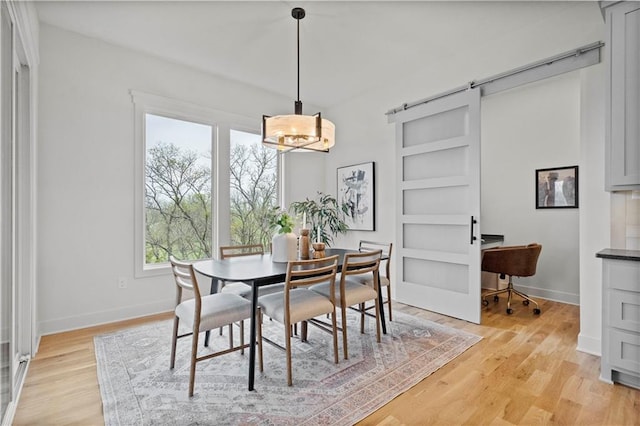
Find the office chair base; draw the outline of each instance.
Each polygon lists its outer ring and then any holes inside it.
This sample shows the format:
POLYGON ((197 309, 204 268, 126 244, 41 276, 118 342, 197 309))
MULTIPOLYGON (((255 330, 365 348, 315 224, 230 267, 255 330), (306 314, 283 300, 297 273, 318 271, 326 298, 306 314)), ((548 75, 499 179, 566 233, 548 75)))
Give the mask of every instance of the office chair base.
POLYGON ((510 315, 514 312, 511 308, 511 302, 513 294, 517 295, 523 299, 523 305, 528 306, 531 302, 536 306, 533 311, 534 315, 539 315, 541 311, 537 302, 525 294, 513 288, 513 284, 510 277, 508 285, 505 289, 498 290, 487 293, 483 296, 482 302, 483 306, 488 306, 489 303, 486 297, 493 296, 494 302, 498 302, 499 300, 498 294, 507 293, 507 306, 506 313, 510 315))

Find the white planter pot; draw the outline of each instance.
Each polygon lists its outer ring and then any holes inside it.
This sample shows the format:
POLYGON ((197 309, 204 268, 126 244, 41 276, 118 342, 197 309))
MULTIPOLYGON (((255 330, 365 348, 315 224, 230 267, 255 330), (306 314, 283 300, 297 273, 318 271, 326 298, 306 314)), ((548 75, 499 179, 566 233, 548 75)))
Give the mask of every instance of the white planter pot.
POLYGON ((286 262, 297 259, 297 236, 293 233, 287 233, 285 234, 275 234, 272 239, 272 260, 275 262, 286 262))

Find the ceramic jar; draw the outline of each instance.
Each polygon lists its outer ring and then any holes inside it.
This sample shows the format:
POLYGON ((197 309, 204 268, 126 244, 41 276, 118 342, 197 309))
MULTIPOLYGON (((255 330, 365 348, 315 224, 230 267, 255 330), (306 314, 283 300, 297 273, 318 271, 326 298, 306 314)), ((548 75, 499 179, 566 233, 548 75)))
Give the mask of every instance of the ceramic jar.
POLYGON ((289 233, 279 233, 274 235, 272 239, 272 262, 286 262, 297 259, 297 236, 291 232, 289 233))

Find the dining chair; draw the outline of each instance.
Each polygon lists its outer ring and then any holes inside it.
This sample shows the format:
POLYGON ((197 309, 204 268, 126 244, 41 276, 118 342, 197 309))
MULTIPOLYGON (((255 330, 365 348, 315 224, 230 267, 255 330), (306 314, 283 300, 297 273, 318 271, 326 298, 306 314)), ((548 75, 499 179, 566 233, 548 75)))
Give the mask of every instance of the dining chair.
MULTIPOLYGON (((292 362, 291 349, 292 325, 302 322, 315 325, 323 331, 330 332, 333 336, 334 363, 338 363, 337 325, 336 320, 335 285, 337 269, 338 255, 319 259, 292 261, 288 263, 284 288, 282 292, 260 296, 258 300, 259 308, 264 315, 268 316, 284 325, 286 358, 287 366, 287 384, 292 387, 292 362), (320 283, 325 283, 330 290, 327 297, 308 289, 320 283), (331 329, 312 319, 327 314, 331 316, 331 329)), ((257 340, 262 342, 262 315, 257 315, 257 340)), ((257 349, 262 372, 262 350, 261 346, 257 349)))
POLYGON ((364 321, 366 312, 364 303, 374 299, 377 342, 381 342, 380 307, 378 296, 378 284, 379 268, 382 250, 376 250, 357 253, 346 253, 340 275, 339 286, 334 287, 326 283, 320 283, 310 287, 310 290, 326 297, 334 295, 336 304, 340 306, 341 312, 341 328, 343 339, 343 345, 344 359, 348 359, 347 336, 347 327, 346 308, 355 309, 361 313, 360 333, 364 333, 364 321), (365 279, 369 274, 371 279, 368 284, 365 279), (352 306, 358 305, 357 309, 352 306))
MULTIPOLYGON (((264 249, 262 244, 247 244, 243 245, 221 246, 219 250, 220 255, 220 259, 226 259, 234 257, 240 257, 258 255, 264 255, 264 249)), ((236 294, 243 297, 246 297, 251 294, 251 286, 243 282, 222 281, 224 282, 221 282, 219 291, 223 292, 236 294)))
MULTIPOLYGON (((247 245, 221 246, 220 249, 220 259, 228 259, 234 257, 250 256, 259 255, 264 255, 264 247, 260 244, 249 244, 247 245)), ((244 282, 222 282, 220 291, 222 292, 236 294, 245 298, 250 298, 252 290, 252 286, 244 282)), ((269 294, 282 291, 284 287, 283 283, 270 284, 272 285, 261 286, 259 289, 259 295, 269 294)))
MULTIPOLYGON (((359 243, 359 252, 369 251, 382 250, 382 254, 381 265, 379 273, 379 284, 381 290, 386 287, 387 297, 382 303, 388 305, 388 315, 389 321, 393 321, 392 314, 391 287, 391 276, 390 267, 393 243, 380 242, 361 240, 359 243), (383 269, 385 273, 381 273, 383 269)), ((372 278, 367 276, 364 281, 366 283, 372 286, 372 278)), ((373 304, 365 309, 367 310, 374 309, 373 304)))
POLYGON ((238 350, 242 351, 250 345, 244 343, 244 320, 251 318, 252 313, 251 302, 237 295, 228 293, 216 293, 202 296, 193 267, 190 263, 179 261, 171 256, 170 261, 176 286, 176 302, 170 362, 170 370, 175 367, 177 340, 184 337, 192 336, 190 364, 189 397, 193 397, 194 391, 196 364, 201 361, 238 350), (204 355, 198 357, 198 343, 199 333, 227 325, 231 329, 235 322, 240 322, 240 344, 235 347, 231 331, 230 335, 229 348, 204 355), (183 301, 183 290, 192 291, 194 297, 183 301), (179 334, 180 323, 191 331, 183 334, 179 334))

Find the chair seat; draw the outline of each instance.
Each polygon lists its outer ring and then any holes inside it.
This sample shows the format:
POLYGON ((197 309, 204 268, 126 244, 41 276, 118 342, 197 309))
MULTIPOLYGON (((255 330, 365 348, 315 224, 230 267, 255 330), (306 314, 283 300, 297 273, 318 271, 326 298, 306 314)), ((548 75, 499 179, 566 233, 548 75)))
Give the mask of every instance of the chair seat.
MULTIPOLYGON (((387 277, 381 276, 379 278, 379 282, 381 287, 389 286, 390 285, 390 281, 387 277)), ((365 284, 369 286, 373 286, 373 278, 369 277, 358 280, 363 284, 365 284)))
MULTIPOLYGON (((351 275, 346 279, 355 281, 372 286, 373 284, 373 279, 370 273, 369 274, 355 275, 351 275)), ((386 286, 390 285, 390 280, 386 276, 380 275, 379 280, 381 286, 386 286)), ((339 281, 341 277, 340 273, 336 275, 336 280, 339 281)))
MULTIPOLYGON (((334 306, 328 298, 307 289, 298 288, 290 290, 290 318, 291 324, 297 323, 318 316, 333 312, 334 306)), ((266 295, 258 298, 258 303, 262 310, 263 314, 279 322, 284 323, 285 304, 283 291, 266 295)))
MULTIPOLYGON (((217 293, 201 297, 201 318, 199 331, 206 331, 249 318, 252 316, 250 301, 235 294, 223 293, 217 293)), ((189 299, 179 304, 175 310, 175 315, 189 328, 193 328, 195 313, 195 299, 189 299)))
MULTIPOLYGON (((377 298, 377 293, 371 286, 362 284, 358 279, 347 278, 345 281, 345 297, 346 301, 345 306, 352 306, 370 300, 377 298)), ((326 297, 330 297, 330 283, 320 283, 310 287, 310 290, 326 297)), ((339 286, 336 286, 335 291, 335 296, 336 306, 341 305, 340 290, 339 286)))
MULTIPOLYGON (((235 294, 244 298, 251 298, 252 286, 243 282, 233 282, 227 284, 222 288, 221 293, 235 294)), ((279 283, 263 286, 258 287, 258 295, 261 296, 278 292, 282 292, 284 289, 284 283, 279 283)))
POLYGON ((250 294, 251 290, 251 286, 243 282, 229 282, 224 285, 220 291, 222 293, 235 294, 244 298, 243 294, 250 294))

